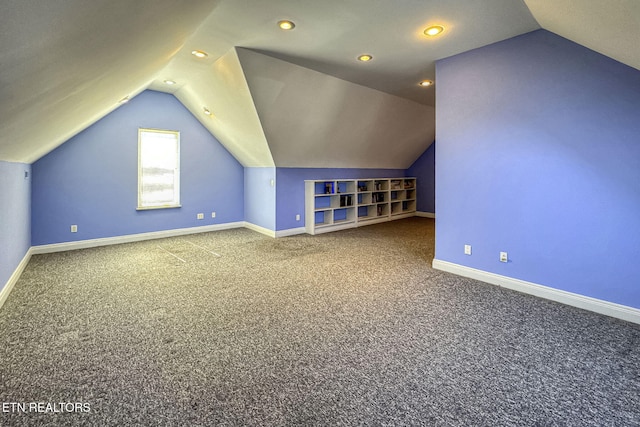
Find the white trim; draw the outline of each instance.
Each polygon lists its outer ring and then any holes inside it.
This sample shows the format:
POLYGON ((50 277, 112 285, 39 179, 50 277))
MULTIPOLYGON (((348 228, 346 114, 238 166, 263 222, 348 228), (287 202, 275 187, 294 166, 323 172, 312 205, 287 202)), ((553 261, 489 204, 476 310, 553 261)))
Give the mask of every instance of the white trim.
MULTIPOLYGON (((343 223, 326 225, 314 228, 314 229, 310 234, 316 235, 321 234, 342 230, 349 229, 357 227, 356 221, 351 221, 343 223)), ((385 217, 387 222, 389 217, 385 217)))
POLYGON ((390 217, 387 215, 388 216, 375 217, 360 219, 357 220, 357 227, 367 226, 381 223, 390 221, 390 217))
POLYGON ((640 309, 635 308, 561 290, 542 285, 484 271, 445 261, 434 259, 432 264, 433 268, 499 286, 514 290, 561 303, 638 324, 640 324, 640 309))
POLYGON ((20 277, 22 273, 26 267, 33 253, 32 248, 29 248, 25 255, 7 282, 1 290, 0 288, 0 309, 8 297, 13 288, 13 287, 20 277))
POLYGON ((416 216, 416 212, 414 211, 415 212, 402 213, 396 214, 392 214, 389 216, 389 220, 392 221, 397 220, 404 219, 416 216))
POLYGON ((304 227, 297 227, 299 228, 294 228, 277 231, 275 232, 275 236, 276 238, 297 235, 306 233, 306 228, 304 227))
POLYGON ((119 236, 86 240, 34 246, 31 249, 33 254, 39 254, 57 252, 80 249, 134 242, 193 234, 244 227, 244 222, 232 222, 230 223, 218 224, 203 226, 143 233, 119 236))
POLYGON ((414 216, 426 218, 430 218, 435 219, 436 217, 435 213, 417 211, 414 216))
POLYGON ((271 237, 275 238, 276 236, 276 232, 272 230, 262 227, 252 223, 244 221, 244 227, 268 236, 271 237))

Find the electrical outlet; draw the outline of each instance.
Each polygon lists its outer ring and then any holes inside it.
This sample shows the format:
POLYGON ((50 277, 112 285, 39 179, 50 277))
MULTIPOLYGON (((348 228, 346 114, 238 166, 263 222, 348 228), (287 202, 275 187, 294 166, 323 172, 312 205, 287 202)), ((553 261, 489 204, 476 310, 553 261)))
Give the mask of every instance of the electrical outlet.
POLYGON ((296 221, 300 221, 300 214, 296 214, 296 221))
POLYGON ((469 255, 473 254, 472 253, 472 250, 471 245, 464 245, 464 254, 469 255))
POLYGON ((212 212, 211 215, 212 218, 216 218, 216 212, 212 212))
POLYGON ((507 252, 500 252, 500 262, 504 262, 504 263, 508 262, 508 256, 507 252))
POLYGON ((197 215, 197 219, 200 220, 204 219, 204 214, 202 213, 198 213, 197 215))
POLYGON ((76 225, 71 225, 70 229, 72 233, 76 233, 78 230, 78 226, 76 225))

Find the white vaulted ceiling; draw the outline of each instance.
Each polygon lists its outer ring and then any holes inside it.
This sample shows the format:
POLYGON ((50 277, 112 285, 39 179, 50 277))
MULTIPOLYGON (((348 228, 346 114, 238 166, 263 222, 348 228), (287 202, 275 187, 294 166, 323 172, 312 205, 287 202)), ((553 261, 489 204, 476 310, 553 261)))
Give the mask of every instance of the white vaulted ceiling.
POLYGON ((434 118, 435 112, 434 107, 421 104, 283 61, 250 50, 239 48, 238 52, 275 164, 282 167, 317 167, 394 168, 407 169, 435 138, 434 118))
POLYGON ((216 3, 209 0, 192 0, 186 9, 173 0, 48 0, 0 0, 0 159, 27 162, 34 161, 108 113, 118 106, 118 101, 126 96, 132 96, 146 88, 155 74, 162 70, 181 49, 197 24, 214 10, 216 3))
POLYGON ((640 1, 636 0, 525 0, 525 2, 541 26, 546 29, 559 35, 632 67, 640 70, 640 1))
POLYGON ((246 166, 349 167, 406 167, 433 141, 435 93, 437 89, 434 61, 543 27, 631 66, 640 69, 640 50, 635 46, 640 38, 640 3, 636 0, 482 0, 409 0, 387 1, 355 0, 192 0, 183 3, 172 0, 0 0, 0 160, 33 162, 119 106, 118 101, 148 88, 172 93, 246 166), (421 31, 431 24, 443 25, 446 29, 439 37, 427 38, 421 31), (296 22, 295 30, 284 32, 275 24, 283 18, 296 22), (361 53, 373 54, 373 60, 365 64, 355 59, 361 53), (435 81, 435 87, 423 88, 416 85, 423 78, 435 81), (190 54, 196 48, 210 55, 201 61, 190 54), (351 154, 337 158, 337 147, 351 154), (176 80, 176 86, 166 86, 165 79, 176 80), (204 106, 215 114, 203 115, 204 106))

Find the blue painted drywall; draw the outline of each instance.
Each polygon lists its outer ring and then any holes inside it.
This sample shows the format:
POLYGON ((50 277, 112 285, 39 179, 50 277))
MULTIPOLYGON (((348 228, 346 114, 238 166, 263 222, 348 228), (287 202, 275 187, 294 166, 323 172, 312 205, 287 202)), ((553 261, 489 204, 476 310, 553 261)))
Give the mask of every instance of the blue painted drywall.
POLYGON ((274 167, 247 167, 244 171, 245 188, 244 186, 245 220, 250 223, 267 229, 271 231, 275 231, 276 221, 276 188, 275 184, 276 172, 274 167))
POLYGON ((38 245, 199 226, 240 221, 244 219, 244 185, 243 168, 229 153, 191 114, 174 96, 165 93, 145 91, 33 164, 32 205, 32 245, 38 245), (143 211, 137 211, 137 152, 139 127, 180 131, 181 153, 181 208, 143 211), (71 224, 78 224, 78 233, 70 233, 71 224), (204 213, 205 220, 196 220, 197 213, 204 213), (214 210, 217 214, 215 219, 210 215, 214 210))
POLYGON ((407 176, 405 170, 391 169, 368 169, 346 168, 276 168, 276 227, 278 231, 302 227, 305 225, 305 180, 328 179, 350 179, 387 177, 391 178, 407 176), (295 219, 297 214, 301 215, 299 222, 295 219))
POLYGON ((0 290, 5 286, 20 263, 30 248, 31 233, 30 216, 31 166, 27 164, 0 161, 0 290), (28 176, 24 177, 26 172, 28 176))
POLYGON ((435 214, 435 156, 436 144, 434 141, 423 153, 407 170, 407 176, 416 177, 417 179, 416 185, 417 189, 417 210, 420 212, 435 214))
POLYGON ((436 258, 442 260, 591 297, 640 308, 640 138, 640 72, 544 30, 540 30, 437 62, 436 161, 436 204, 438 209, 436 225, 436 258), (500 250, 509 252, 509 263, 498 262, 500 250), (473 256, 463 255, 463 244, 473 244, 473 256))

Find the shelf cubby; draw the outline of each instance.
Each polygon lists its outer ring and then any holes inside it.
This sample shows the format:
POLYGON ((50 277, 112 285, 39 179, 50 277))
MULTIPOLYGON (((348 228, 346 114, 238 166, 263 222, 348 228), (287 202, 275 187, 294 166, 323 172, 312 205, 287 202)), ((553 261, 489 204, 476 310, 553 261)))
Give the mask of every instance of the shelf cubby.
POLYGON ((392 190, 398 190, 403 188, 403 180, 401 179, 393 179, 389 180, 389 188, 392 190))
POLYGON ((374 216, 369 213, 373 211, 373 205, 365 205, 363 206, 359 206, 357 211, 358 217, 359 220, 368 218, 374 216))
POLYGON ((373 187, 372 191, 388 191, 389 189, 389 182, 388 178, 383 180, 374 180, 373 183, 373 187))
POLYGON ((371 180, 358 180, 357 182, 357 186, 358 192, 371 192, 373 189, 373 181, 371 180))
POLYGON ((382 192, 376 191, 378 192, 373 192, 371 196, 371 203, 378 203, 387 202, 388 200, 388 193, 386 192, 382 192))
POLYGON ((411 212, 415 212, 416 210, 416 201, 414 200, 407 200, 402 202, 402 209, 403 213, 411 212))
POLYGON ((334 194, 336 190, 336 185, 335 181, 315 181, 314 188, 314 195, 330 194, 334 194))
POLYGON ((351 222, 354 222, 356 218, 356 211, 354 207, 350 208, 345 208, 335 209, 333 212, 333 223, 335 224, 351 222))
POLYGON ((401 200, 405 200, 406 198, 406 191, 404 190, 394 190, 390 191, 390 201, 401 200))
POLYGON ((315 198, 314 209, 324 209, 332 207, 332 196, 328 195, 326 196, 316 196, 315 198))
POLYGON ((339 193, 355 193, 356 191, 356 183, 353 181, 336 181, 336 192, 339 193))
POLYGON ((398 201, 394 201, 396 202, 391 202, 390 207, 390 211, 391 215, 397 215, 403 213, 402 208, 402 203, 404 202, 398 201))
POLYGON ((361 205, 365 205, 373 203, 372 202, 372 194, 371 192, 367 192, 365 193, 359 193, 358 196, 357 200, 357 204, 361 205))
POLYGON ((388 216, 389 214, 389 204, 387 203, 376 204, 376 216, 379 217, 388 216))
POLYGON ((343 208, 341 207, 346 207, 355 206, 355 194, 351 193, 343 193, 345 194, 340 194, 335 197, 338 201, 338 207, 343 208))
POLYGON ((329 225, 332 224, 333 220, 333 211, 331 210, 324 210, 320 211, 316 211, 314 214, 314 223, 316 227, 329 225))

